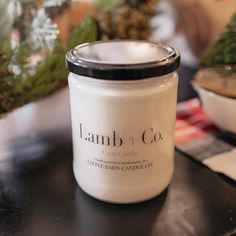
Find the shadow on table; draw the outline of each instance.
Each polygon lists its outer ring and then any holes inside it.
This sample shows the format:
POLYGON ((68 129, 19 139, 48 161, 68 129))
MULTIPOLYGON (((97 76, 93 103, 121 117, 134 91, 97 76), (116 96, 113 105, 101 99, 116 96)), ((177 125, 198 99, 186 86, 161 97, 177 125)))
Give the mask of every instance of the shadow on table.
POLYGON ((152 235, 153 227, 160 213, 163 206, 169 190, 165 190, 162 194, 155 198, 146 202, 135 204, 120 204, 112 204, 99 201, 89 196, 85 193, 78 187, 76 190, 76 202, 77 220, 78 226, 77 231, 78 235, 82 235, 90 236, 94 235, 98 236, 139 235, 152 235))
POLYGON ((219 174, 215 173, 198 162, 184 160, 184 157, 178 154, 176 158, 182 159, 181 164, 185 171, 184 173, 176 173, 176 177, 180 180, 178 186, 179 190, 184 185, 188 186, 189 194, 188 198, 186 198, 186 205, 192 205, 190 209, 186 213, 186 217, 188 215, 189 223, 194 226, 195 234, 193 235, 235 235, 236 231, 235 225, 236 225, 235 211, 236 207, 235 203, 236 195, 235 183, 227 178, 223 177, 219 174))
POLYGON ((73 235, 73 231, 74 199, 75 183, 73 179, 72 169, 71 165, 72 161, 72 147, 70 130, 62 130, 58 132, 46 134, 41 133, 34 136, 26 136, 12 140, 9 147, 9 152, 12 155, 4 162, 0 162, 0 235, 8 236, 16 236, 20 235, 29 236, 46 236, 63 235, 61 236, 73 235))

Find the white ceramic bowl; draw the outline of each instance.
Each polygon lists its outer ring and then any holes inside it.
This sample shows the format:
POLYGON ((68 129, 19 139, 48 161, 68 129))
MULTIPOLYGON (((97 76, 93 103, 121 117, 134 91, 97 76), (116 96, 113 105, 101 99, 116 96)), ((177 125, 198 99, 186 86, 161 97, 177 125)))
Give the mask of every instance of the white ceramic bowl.
POLYGON ((236 99, 230 98, 223 96, 219 95, 215 93, 202 88, 195 85, 194 87, 195 89, 198 93, 202 102, 202 105, 210 120, 217 126, 222 129, 226 131, 231 132, 236 134, 236 99))

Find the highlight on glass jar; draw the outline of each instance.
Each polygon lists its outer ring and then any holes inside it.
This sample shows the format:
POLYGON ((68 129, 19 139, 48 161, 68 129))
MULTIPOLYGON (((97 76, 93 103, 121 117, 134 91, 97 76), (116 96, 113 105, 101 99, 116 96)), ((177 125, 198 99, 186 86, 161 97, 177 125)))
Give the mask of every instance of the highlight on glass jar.
POLYGON ((67 67, 70 72, 68 79, 69 83, 73 141, 73 167, 75 179, 84 191, 95 198, 108 202, 117 203, 133 203, 148 200, 160 194, 170 183, 174 168, 174 136, 178 77, 176 71, 180 62, 180 55, 176 50, 166 45, 144 41, 128 40, 117 40, 113 41, 103 41, 79 45, 67 53, 66 57, 67 67))

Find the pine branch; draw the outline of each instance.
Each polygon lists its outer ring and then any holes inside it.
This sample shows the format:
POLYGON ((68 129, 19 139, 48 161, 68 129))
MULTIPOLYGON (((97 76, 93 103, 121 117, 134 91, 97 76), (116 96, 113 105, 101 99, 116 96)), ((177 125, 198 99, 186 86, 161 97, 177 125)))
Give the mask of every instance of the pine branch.
POLYGON ((63 48, 60 44, 56 45, 52 53, 49 54, 39 65, 35 74, 30 76, 24 66, 28 57, 30 52, 25 44, 23 43, 19 46, 17 54, 12 52, 8 46, 0 55, 0 116, 5 113, 11 111, 16 108, 43 97, 55 91, 67 83, 67 70, 65 66, 65 55, 68 49, 75 47, 79 44, 96 40, 97 36, 97 28, 95 22, 91 17, 87 17, 83 23, 73 29, 74 30, 66 48, 63 48), (13 62, 22 68, 21 74, 17 75, 8 70, 9 66, 13 62))
POLYGON ((235 42, 236 36, 236 12, 232 17, 230 22, 229 23, 226 27, 226 31, 222 33, 216 41, 214 45, 210 48, 202 58, 201 61, 201 65, 204 67, 216 67, 221 70, 227 75, 229 74, 236 73, 236 40, 235 42))
POLYGON ((70 49, 82 43, 95 41, 97 38, 97 27, 94 19, 90 17, 87 17, 80 25, 80 26, 75 28, 71 35, 70 39, 68 43, 67 49, 70 49))

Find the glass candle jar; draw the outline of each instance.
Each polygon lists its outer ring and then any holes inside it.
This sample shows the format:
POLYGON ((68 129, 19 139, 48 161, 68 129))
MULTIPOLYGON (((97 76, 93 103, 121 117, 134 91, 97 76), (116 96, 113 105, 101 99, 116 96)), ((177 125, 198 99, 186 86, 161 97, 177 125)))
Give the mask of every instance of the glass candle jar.
POLYGON ((68 79, 70 94, 74 156, 73 167, 75 178, 82 189, 91 196, 104 201, 116 203, 133 203, 143 201, 155 197, 167 187, 172 177, 174 166, 173 158, 174 148, 174 138, 178 76, 175 72, 179 65, 180 59, 179 53, 169 46, 142 41, 123 40, 125 41, 116 41, 98 42, 80 45, 68 52, 66 56, 67 66, 70 72, 68 79))

